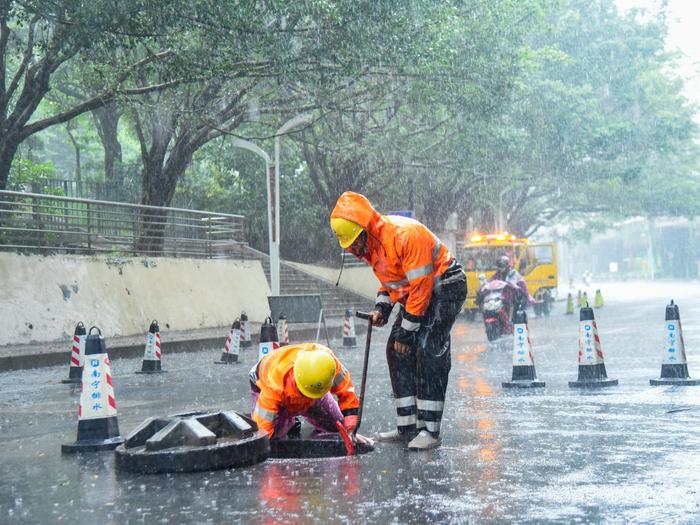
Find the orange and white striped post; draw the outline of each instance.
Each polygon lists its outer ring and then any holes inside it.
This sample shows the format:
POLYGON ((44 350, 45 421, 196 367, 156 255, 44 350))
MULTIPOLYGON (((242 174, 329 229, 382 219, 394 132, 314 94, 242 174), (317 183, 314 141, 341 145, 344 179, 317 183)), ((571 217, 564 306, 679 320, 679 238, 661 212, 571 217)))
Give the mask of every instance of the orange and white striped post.
POLYGON ((240 344, 242 348, 246 348, 251 346, 252 344, 249 321, 248 317, 245 311, 242 311, 240 317, 240 329, 241 331, 240 344))
POLYGON ((99 328, 92 326, 88 334, 86 341, 79 410, 78 411, 78 429, 76 442, 62 445, 61 449, 64 454, 87 451, 107 450, 115 448, 125 440, 118 433, 117 408, 107 350, 99 328), (97 330, 98 334, 92 335, 92 330, 97 330))
POLYGON ((348 308, 345 312, 343 323, 343 347, 349 348, 357 346, 357 342, 354 321, 354 317, 352 311, 348 308))
POLYGON ((578 368, 578 380, 569 382, 569 387, 599 387, 614 386, 618 384, 618 379, 608 379, 607 377, 603 354, 597 326, 592 308, 586 304, 580 310, 579 337, 578 368))
POLYGON ((278 320, 277 327, 278 333, 280 337, 280 346, 284 346, 289 344, 289 336, 288 321, 284 313, 280 313, 278 320))
POLYGON ((141 371, 135 372, 147 374, 160 373, 164 372, 161 366, 161 358, 162 354, 161 347, 161 339, 159 326, 157 321, 153 319, 146 336, 146 341, 141 371))
POLYGON ((78 384, 82 382, 82 373, 84 361, 86 334, 86 330, 83 323, 79 322, 75 328, 72 340, 72 345, 70 359, 69 378, 62 380, 62 383, 78 384))
POLYGON ((650 380, 651 386, 668 385, 696 386, 700 384, 700 380, 690 378, 687 364, 687 360, 678 305, 677 306, 672 299, 670 303, 666 308, 665 323, 666 338, 663 355, 660 378, 650 380))
POLYGON ((215 361, 216 364, 230 364, 238 361, 241 335, 241 329, 240 320, 236 319, 233 323, 225 344, 221 359, 220 361, 215 361))
POLYGON ((513 319, 514 334, 513 343, 513 355, 512 380, 508 382, 502 382, 503 388, 522 388, 545 387, 545 382, 538 380, 536 374, 531 340, 527 320, 527 316, 524 310, 518 309, 515 313, 513 319))

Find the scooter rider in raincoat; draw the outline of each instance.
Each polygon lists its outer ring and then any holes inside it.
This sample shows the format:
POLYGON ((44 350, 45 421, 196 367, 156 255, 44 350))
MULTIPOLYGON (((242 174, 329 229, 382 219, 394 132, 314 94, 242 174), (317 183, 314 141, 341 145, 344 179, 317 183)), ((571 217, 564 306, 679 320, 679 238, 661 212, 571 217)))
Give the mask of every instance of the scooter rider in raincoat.
POLYGON ((527 305, 529 302, 529 294, 526 281, 524 279, 517 270, 511 267, 510 260, 507 255, 503 255, 498 258, 496 265, 497 269, 489 281, 498 280, 510 283, 516 287, 520 292, 519 297, 515 298, 516 302, 523 305, 527 305))
POLYGON ((397 416, 395 430, 378 434, 379 441, 408 442, 408 448, 416 450, 435 448, 440 445, 441 422, 451 361, 450 350, 450 331, 467 295, 466 276, 447 248, 425 225, 406 217, 380 215, 363 195, 348 191, 340 196, 331 215, 330 224, 342 248, 352 253, 370 265, 381 284, 372 316, 373 326, 386 325, 394 304, 399 303, 401 307, 389 337, 386 351, 397 416))
MULTIPOLYGON (((350 374, 329 348, 315 343, 300 343, 279 348, 264 357, 251 369, 249 376, 253 409, 252 417, 260 429, 266 431, 272 440, 284 438, 297 423, 297 416, 304 416, 318 432, 337 432, 336 421, 340 421, 350 435, 357 428, 359 403, 350 374)), ((357 434, 357 441, 371 444, 371 440, 357 434)))

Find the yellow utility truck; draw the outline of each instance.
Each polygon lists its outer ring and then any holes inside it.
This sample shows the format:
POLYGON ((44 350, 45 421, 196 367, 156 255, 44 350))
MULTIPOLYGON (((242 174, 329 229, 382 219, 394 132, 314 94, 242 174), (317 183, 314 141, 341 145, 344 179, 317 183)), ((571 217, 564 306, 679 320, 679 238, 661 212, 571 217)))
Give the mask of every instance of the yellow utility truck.
POLYGON ((474 234, 467 240, 457 244, 458 259, 463 266, 467 276, 468 294, 464 309, 469 318, 473 319, 479 309, 475 301, 477 291, 480 285, 479 276, 483 273, 488 280, 496 271, 496 261, 501 256, 506 255, 510 258, 511 264, 525 279, 530 295, 535 299, 534 310, 536 315, 549 315, 555 298, 558 281, 558 273, 556 251, 556 244, 549 242, 531 242, 526 238, 521 238, 505 232, 487 235, 474 234))

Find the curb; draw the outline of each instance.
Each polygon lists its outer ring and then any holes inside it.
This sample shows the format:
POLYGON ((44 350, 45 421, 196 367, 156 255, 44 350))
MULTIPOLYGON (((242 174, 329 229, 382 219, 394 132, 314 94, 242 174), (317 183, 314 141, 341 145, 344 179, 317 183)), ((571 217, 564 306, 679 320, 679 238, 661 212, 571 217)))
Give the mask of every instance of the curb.
MULTIPOLYGON (((0 373, 10 371, 62 365, 69 366, 70 348, 64 351, 53 351, 42 353, 29 353, 6 356, 0 356, 0 373)), ((221 336, 196 337, 189 339, 162 342, 163 353, 168 354, 188 352, 197 352, 219 346, 223 347, 230 327, 221 327, 221 336)), ((142 356, 144 352, 144 342, 125 344, 110 344, 108 337, 106 339, 110 359, 125 358, 131 358, 142 356)), ((298 341, 315 340, 317 327, 299 327, 294 329, 292 324, 289 329, 290 337, 298 341)), ((331 325, 327 328, 332 342, 342 338, 342 326, 331 325)), ((319 342, 325 345, 325 333, 322 329, 319 335, 319 342)), ((258 344, 259 334, 250 336, 254 345, 258 344)), ((355 330, 359 333, 365 333, 366 329, 355 330)))

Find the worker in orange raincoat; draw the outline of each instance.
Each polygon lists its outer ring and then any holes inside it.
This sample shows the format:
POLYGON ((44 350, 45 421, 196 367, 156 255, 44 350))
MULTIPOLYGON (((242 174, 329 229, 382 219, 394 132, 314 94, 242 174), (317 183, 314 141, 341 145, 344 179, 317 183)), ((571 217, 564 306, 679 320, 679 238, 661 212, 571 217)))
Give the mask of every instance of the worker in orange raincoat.
MULTIPOLYGON (((266 431, 271 438, 284 438, 296 424, 296 416, 303 416, 320 432, 337 432, 336 421, 340 421, 350 435, 358 425, 359 401, 355 393, 350 374, 329 348, 316 343, 300 343, 282 347, 263 357, 251 370, 249 375, 253 408, 252 417, 260 429, 266 431)), ((371 441, 357 434, 357 440, 366 443, 371 441)))
POLYGON ((378 434, 379 441, 408 441, 408 448, 416 450, 435 448, 442 443, 439 436, 450 367, 450 333, 457 316, 461 310, 467 294, 465 273, 444 244, 424 224, 410 218, 379 214, 364 195, 348 191, 340 196, 331 214, 330 224, 342 248, 352 253, 370 265, 381 284, 372 316, 373 325, 380 326, 386 324, 394 305, 399 302, 400 309, 387 342, 387 358, 397 414, 395 430, 378 434))

